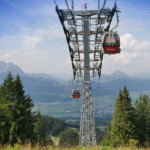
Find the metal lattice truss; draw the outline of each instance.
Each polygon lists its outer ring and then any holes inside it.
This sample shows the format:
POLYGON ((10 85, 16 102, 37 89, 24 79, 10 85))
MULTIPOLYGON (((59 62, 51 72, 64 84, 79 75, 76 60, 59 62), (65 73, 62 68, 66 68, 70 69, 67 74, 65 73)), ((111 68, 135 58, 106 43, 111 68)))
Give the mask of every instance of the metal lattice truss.
POLYGON ((99 10, 92 10, 76 11, 68 9, 66 10, 59 9, 57 5, 56 7, 56 11, 58 15, 64 31, 68 45, 70 53, 72 64, 74 78, 76 77, 77 80, 82 79, 84 71, 84 45, 83 38, 84 34, 83 23, 83 16, 88 14, 89 18, 89 40, 90 70, 90 74, 93 78, 94 77, 98 74, 100 78, 101 73, 102 63, 103 58, 102 39, 104 32, 109 30, 110 25, 115 12, 116 12, 116 3, 115 5, 112 10, 111 10, 107 8, 103 8, 99 10))
POLYGON ((95 123, 93 111, 93 107, 92 103, 93 105, 92 97, 91 86, 90 82, 84 82, 84 84, 82 96, 83 96, 81 113, 80 128, 80 144, 84 146, 88 146, 86 145, 91 144, 95 146, 96 146, 96 140, 95 123))

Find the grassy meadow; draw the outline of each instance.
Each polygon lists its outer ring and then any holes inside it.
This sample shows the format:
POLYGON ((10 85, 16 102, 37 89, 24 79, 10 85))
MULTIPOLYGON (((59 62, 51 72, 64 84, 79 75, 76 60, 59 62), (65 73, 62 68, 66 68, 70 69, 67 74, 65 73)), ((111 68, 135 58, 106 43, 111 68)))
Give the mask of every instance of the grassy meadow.
POLYGON ((82 147, 78 147, 80 146, 68 148, 60 147, 47 146, 45 147, 40 147, 38 144, 33 147, 32 146, 31 144, 23 145, 15 144, 14 147, 12 147, 9 145, 5 145, 4 147, 0 147, 0 150, 150 150, 150 148, 145 148, 129 147, 123 147, 113 148, 105 146, 106 147, 97 146, 99 147, 86 147, 88 148, 82 147))

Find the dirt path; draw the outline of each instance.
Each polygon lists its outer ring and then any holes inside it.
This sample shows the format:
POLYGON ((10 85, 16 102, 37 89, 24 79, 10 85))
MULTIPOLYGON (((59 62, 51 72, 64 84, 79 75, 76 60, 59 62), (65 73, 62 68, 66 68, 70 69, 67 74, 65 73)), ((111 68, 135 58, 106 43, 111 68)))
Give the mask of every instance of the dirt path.
POLYGON ((50 136, 56 147, 57 146, 59 145, 59 140, 55 140, 55 138, 51 135, 53 134, 48 135, 50 136))

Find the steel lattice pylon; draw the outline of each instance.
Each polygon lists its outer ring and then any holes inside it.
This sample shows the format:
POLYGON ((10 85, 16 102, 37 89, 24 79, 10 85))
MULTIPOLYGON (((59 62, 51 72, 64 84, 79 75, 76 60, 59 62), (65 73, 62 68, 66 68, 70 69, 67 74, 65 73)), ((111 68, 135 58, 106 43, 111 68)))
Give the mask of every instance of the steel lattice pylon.
POLYGON ((84 146, 88 145, 88 144, 96 146, 96 141, 95 126, 95 122, 93 112, 93 107, 92 103, 93 103, 92 101, 91 86, 90 82, 84 82, 83 90, 82 95, 83 96, 82 99, 82 107, 81 112, 80 129, 80 144, 84 146))
POLYGON ((74 8, 72 4, 72 10, 68 8, 69 9, 59 9, 57 5, 56 6, 56 10, 64 31, 68 45, 69 50, 72 63, 73 72, 74 78, 78 80, 82 79, 83 86, 82 93, 82 107, 81 111, 80 130, 80 144, 84 146, 87 146, 88 144, 96 146, 96 142, 95 123, 93 110, 92 91, 90 80, 90 76, 94 77, 97 73, 101 77, 101 72, 103 56, 102 45, 102 38, 105 32, 109 30, 112 19, 114 15, 117 11, 116 2, 114 6, 111 11, 109 8, 104 8, 105 4, 102 9, 96 10, 90 10, 74 11, 74 8))

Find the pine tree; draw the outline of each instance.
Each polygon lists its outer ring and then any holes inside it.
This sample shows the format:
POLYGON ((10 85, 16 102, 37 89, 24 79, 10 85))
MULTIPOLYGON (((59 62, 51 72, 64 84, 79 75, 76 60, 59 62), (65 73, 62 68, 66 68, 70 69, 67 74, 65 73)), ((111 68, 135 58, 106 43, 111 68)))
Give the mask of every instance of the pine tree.
POLYGON ((112 145, 113 144, 113 140, 112 127, 111 123, 109 120, 108 126, 103 139, 101 145, 108 146, 112 145))
MULTIPOLYGON (((34 125, 34 130, 36 137, 36 142, 43 146, 46 146, 48 143, 48 139, 47 141, 48 137, 46 130, 46 125, 43 119, 42 118, 42 117, 39 111, 38 111, 36 115, 36 121, 34 125)), ((52 144, 52 141, 51 142, 52 144)))
POLYGON ((40 112, 38 110, 36 117, 36 121, 34 126, 35 126, 34 130, 36 134, 36 138, 39 143, 43 138, 44 137, 46 136, 46 130, 45 129, 46 127, 43 120, 42 119, 40 112))
POLYGON ((34 126, 35 120, 36 122, 34 114, 32 111, 32 109, 34 105, 30 96, 31 95, 27 95, 25 106, 26 110, 25 119, 26 122, 25 127, 24 131, 25 130, 27 140, 31 141, 32 142, 36 141, 35 140, 34 126))
POLYGON ((23 89, 23 86, 21 81, 19 75, 17 75, 15 80, 14 81, 14 87, 16 100, 15 104, 14 119, 15 128, 13 128, 10 130, 13 132, 10 132, 10 143, 12 144, 17 142, 21 142, 19 143, 24 144, 27 140, 31 141, 33 140, 34 132, 34 119, 32 111, 33 105, 32 101, 29 95, 27 96, 26 97, 25 93, 23 89), (16 136, 13 136, 15 132, 16 136), (13 130, 14 129, 16 131, 13 131, 13 130))
POLYGON ((16 78, 13 82, 14 86, 14 89, 15 93, 14 92, 15 100, 15 104, 14 115, 13 113, 14 117, 13 121, 10 131, 10 135, 9 140, 12 145, 15 143, 19 142, 24 143, 25 139, 26 140, 25 132, 24 128, 25 130, 25 118, 24 116, 26 112, 26 108, 24 107, 25 103, 25 98, 23 88, 19 75, 18 74, 16 78))
POLYGON ((0 117, 0 141, 2 145, 7 143, 11 143, 9 144, 13 145, 18 142, 22 144, 23 144, 27 141, 33 141, 35 137, 34 134, 34 116, 32 112, 33 104, 31 99, 29 95, 27 96, 26 96, 19 76, 18 74, 15 80, 14 80, 10 72, 7 77, 4 81, 0 88, 0 112, 1 110, 0 117))
POLYGON ((1 144, 4 144, 9 142, 9 134, 10 130, 13 120, 14 116, 13 118, 13 114, 15 107, 15 100, 14 91, 13 78, 10 72, 7 77, 4 81, 0 88, 0 140, 1 144))
POLYGON ((134 118, 134 110, 131 104, 131 98, 129 97, 129 93, 126 87, 126 85, 123 90, 122 92, 120 89, 119 95, 116 101, 114 115, 112 127, 113 138, 113 142, 114 146, 117 146, 122 144, 126 144, 130 138, 131 139, 134 138, 135 129, 134 118))
POLYGON ((137 138, 142 146, 146 142, 150 142, 150 104, 149 97, 145 94, 142 96, 141 94, 139 97, 136 101, 135 104, 135 110, 136 126, 136 134, 137 138))

